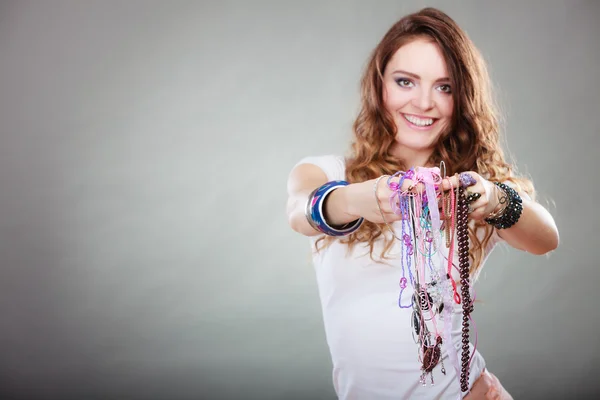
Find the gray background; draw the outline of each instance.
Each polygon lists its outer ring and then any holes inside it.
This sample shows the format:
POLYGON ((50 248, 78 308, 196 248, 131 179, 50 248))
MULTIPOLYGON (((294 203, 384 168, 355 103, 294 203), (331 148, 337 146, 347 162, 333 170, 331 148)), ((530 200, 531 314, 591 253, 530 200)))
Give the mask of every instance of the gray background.
POLYGON ((487 59, 506 120, 507 139, 520 171, 533 177, 541 200, 554 214, 561 233, 561 247, 550 256, 532 256, 505 247, 495 251, 479 280, 476 319, 481 350, 492 370, 517 399, 552 398, 589 398, 600 392, 597 374, 600 363, 598 292, 600 273, 595 255, 599 218, 596 152, 599 144, 600 87, 598 78, 600 1, 475 2, 363 1, 294 2, 40 1, 1 1, 0 11, 0 399, 333 399, 331 369, 307 239, 289 230, 285 216, 286 178, 293 164, 305 155, 345 153, 358 103, 358 81, 369 52, 396 19, 425 5, 439 6, 463 26, 487 59))

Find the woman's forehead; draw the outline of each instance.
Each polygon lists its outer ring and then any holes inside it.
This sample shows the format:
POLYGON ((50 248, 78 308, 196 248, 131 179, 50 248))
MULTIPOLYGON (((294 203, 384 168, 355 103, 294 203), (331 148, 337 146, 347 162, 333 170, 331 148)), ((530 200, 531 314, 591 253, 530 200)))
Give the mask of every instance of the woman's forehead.
POLYGON ((437 80, 448 77, 448 72, 443 55, 439 47, 435 42, 428 40, 419 38, 407 43, 399 48, 392 57, 386 69, 392 73, 397 70, 408 72, 417 75, 423 79, 432 80, 437 80))

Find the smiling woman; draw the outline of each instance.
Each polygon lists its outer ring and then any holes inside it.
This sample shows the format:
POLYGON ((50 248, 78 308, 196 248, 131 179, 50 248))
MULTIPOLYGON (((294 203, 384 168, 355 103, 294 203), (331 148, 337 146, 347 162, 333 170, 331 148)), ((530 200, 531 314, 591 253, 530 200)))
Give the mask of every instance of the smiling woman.
POLYGON ((350 155, 305 157, 292 169, 288 182, 288 218, 291 228, 311 239, 327 339, 334 367, 333 375, 335 391, 340 399, 510 399, 510 395, 485 367, 485 360, 470 342, 469 324, 473 307, 472 286, 494 246, 503 241, 516 248, 537 254, 544 254, 558 247, 558 232, 551 214, 534 200, 533 183, 513 174, 513 168, 505 161, 499 142, 499 127, 490 94, 486 66, 472 42, 450 17, 437 9, 427 8, 401 19, 391 27, 373 52, 362 80, 362 106, 354 125, 354 139, 350 155))
POLYGON ((396 141, 392 147, 391 154, 403 159, 403 155, 412 154, 413 160, 404 160, 409 165, 425 165, 442 132, 448 129, 453 112, 453 102, 451 88, 445 61, 443 55, 435 42, 419 37, 400 47, 394 54, 388 64, 384 75, 383 98, 386 111, 393 116, 396 128, 396 141))

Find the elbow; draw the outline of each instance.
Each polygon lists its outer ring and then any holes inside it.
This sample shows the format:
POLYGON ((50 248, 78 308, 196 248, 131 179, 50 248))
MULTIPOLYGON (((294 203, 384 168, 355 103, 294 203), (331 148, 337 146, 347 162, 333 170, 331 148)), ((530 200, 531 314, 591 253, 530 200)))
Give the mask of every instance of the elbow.
POLYGON ((552 246, 549 251, 552 251, 557 249, 559 245, 560 240, 559 237, 558 231, 556 231, 556 234, 555 234, 553 239, 552 246))
POLYGON ((558 231, 555 229, 541 244, 534 249, 530 252, 537 255, 544 255, 549 253, 557 249, 560 241, 558 231))
POLYGON ((295 213, 293 212, 288 215, 288 224, 292 230, 300 234, 308 237, 313 236, 319 235, 320 233, 309 226, 305 217, 304 213, 295 213))
POLYGON ((301 217, 303 217, 298 211, 297 206, 297 202, 291 197, 288 201, 286 208, 287 220, 289 227, 295 232, 303 234, 302 224, 301 217))
POLYGON ((292 215, 288 217, 288 224, 293 231, 302 234, 302 225, 300 221, 292 215))
POLYGON ((293 214, 295 213, 289 213, 288 216, 288 224, 292 230, 298 233, 302 233, 302 228, 301 230, 302 225, 297 216, 293 214))

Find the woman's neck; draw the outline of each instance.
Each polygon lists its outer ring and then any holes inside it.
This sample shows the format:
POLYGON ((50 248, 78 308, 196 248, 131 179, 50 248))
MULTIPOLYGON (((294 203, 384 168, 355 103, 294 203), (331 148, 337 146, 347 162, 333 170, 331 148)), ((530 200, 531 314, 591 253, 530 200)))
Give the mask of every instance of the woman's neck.
POLYGON ((408 169, 418 167, 434 167, 435 165, 431 160, 432 150, 421 151, 403 148, 397 147, 392 149, 391 154, 401 160, 404 166, 408 169))

